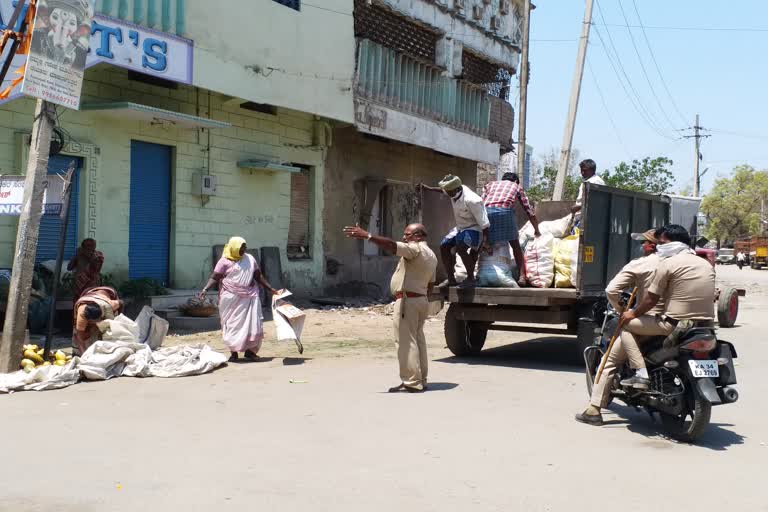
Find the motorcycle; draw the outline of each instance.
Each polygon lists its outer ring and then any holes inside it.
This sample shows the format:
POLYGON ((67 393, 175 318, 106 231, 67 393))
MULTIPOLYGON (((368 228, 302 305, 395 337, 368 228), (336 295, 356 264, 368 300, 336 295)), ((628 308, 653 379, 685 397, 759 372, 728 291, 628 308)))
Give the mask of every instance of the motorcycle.
MULTIPOLYGON (((612 378, 610 400, 617 399, 637 409, 643 407, 652 417, 658 413, 664 429, 670 437, 683 442, 694 442, 703 434, 709 425, 712 405, 735 403, 739 397, 738 390, 731 386, 736 384, 734 363, 737 353, 732 343, 717 339, 715 328, 695 327, 680 334, 675 343, 665 343, 666 336, 658 336, 644 342, 642 348, 650 379, 650 387, 644 390, 620 386, 621 380, 631 377, 634 373, 626 362, 612 378)), ((587 386, 590 395, 601 360, 618 325, 620 314, 609 304, 596 304, 595 318, 603 325, 595 339, 595 343, 584 351, 587 386)), ((627 293, 624 297, 625 304, 629 297, 627 293)))

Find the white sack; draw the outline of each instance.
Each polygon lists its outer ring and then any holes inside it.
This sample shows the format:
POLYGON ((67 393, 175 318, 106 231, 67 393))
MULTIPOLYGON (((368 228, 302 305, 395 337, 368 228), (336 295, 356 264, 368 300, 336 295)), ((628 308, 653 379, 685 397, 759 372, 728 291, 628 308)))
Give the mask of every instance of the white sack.
POLYGON ((293 294, 285 289, 283 292, 278 295, 273 296, 272 305, 273 322, 275 323, 277 340, 281 342, 291 341, 295 342, 299 353, 303 354, 303 346, 301 342, 301 336, 306 316, 302 311, 286 301, 285 299, 293 294))
POLYGON ((59 389, 67 387, 77 383, 80 378, 80 373, 77 367, 78 362, 78 358, 74 358, 64 366, 49 365, 51 366, 38 367, 27 373, 22 370, 7 374, 0 374, 0 393, 7 393, 15 391, 39 391, 59 389))
POLYGON ((495 243, 492 248, 492 256, 482 251, 479 257, 477 274, 478 286, 483 287, 517 287, 518 285, 514 276, 514 266, 509 244, 507 241, 495 243))
POLYGON ((136 323, 139 329, 138 340, 141 343, 147 344, 152 350, 156 350, 162 346, 163 341, 169 330, 169 325, 168 321, 156 315, 153 309, 148 306, 144 306, 136 319, 136 323))
POLYGON ((120 313, 114 320, 105 320, 96 324, 102 333, 102 340, 118 342, 120 341, 127 342, 138 342, 139 338, 139 327, 134 321, 120 313))
MULTIPOLYGON (((549 221, 544 221, 539 223, 539 229, 541 233, 549 233, 555 238, 562 238, 570 233, 571 219, 571 214, 560 219, 549 221)), ((519 239, 521 246, 525 247, 526 243, 534 238, 534 228, 529 220, 519 231, 519 239)))
POLYGON ((554 260, 553 256, 554 242, 553 236, 549 233, 542 232, 541 236, 530 241, 526 248, 525 254, 526 270, 526 276, 531 286, 539 288, 544 288, 551 287, 554 279, 554 260))

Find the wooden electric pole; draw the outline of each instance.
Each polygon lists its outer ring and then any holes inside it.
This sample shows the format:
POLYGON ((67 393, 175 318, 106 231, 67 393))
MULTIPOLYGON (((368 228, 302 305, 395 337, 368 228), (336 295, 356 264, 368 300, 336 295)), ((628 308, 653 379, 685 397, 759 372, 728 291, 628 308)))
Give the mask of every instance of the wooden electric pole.
POLYGON ((17 370, 22 356, 22 348, 25 338, 28 310, 43 202, 51 139, 55 118, 54 104, 38 99, 35 114, 25 182, 23 204, 19 220, 15 252, 4 326, 0 348, 0 373, 7 373, 17 370))
POLYGON ((558 201, 562 200, 563 196, 565 179, 567 173, 570 157, 581 86, 592 17, 593 4, 593 0, 586 0, 585 12, 580 41, 577 56, 575 72, 573 78, 569 108, 561 149, 561 153, 557 176, 554 188, 553 200, 558 201))
POLYGON ((527 93, 529 78, 529 45, 531 5, 531 0, 525 0, 523 12, 522 45, 520 72, 519 78, 520 88, 519 106, 517 168, 517 173, 520 180, 524 183, 526 147, 526 130, 527 108, 527 93))

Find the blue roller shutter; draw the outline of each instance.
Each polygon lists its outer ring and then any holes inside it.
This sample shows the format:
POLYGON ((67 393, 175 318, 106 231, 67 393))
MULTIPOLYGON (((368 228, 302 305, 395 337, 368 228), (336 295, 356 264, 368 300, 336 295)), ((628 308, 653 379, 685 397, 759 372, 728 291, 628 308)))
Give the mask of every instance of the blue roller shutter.
MULTIPOLYGON (((73 159, 80 170, 76 173, 72 188, 64 255, 65 262, 75 254, 78 244, 78 235, 77 231, 79 203, 79 182, 82 165, 82 159, 60 155, 56 155, 49 158, 48 175, 65 175, 73 159)), ((61 221, 58 215, 44 215, 41 219, 36 257, 36 263, 56 259, 61 225, 61 221)))
POLYGON ((170 235, 171 147, 135 141, 131 142, 131 163, 129 237, 129 279, 151 278, 167 286, 169 279, 169 243, 170 235))

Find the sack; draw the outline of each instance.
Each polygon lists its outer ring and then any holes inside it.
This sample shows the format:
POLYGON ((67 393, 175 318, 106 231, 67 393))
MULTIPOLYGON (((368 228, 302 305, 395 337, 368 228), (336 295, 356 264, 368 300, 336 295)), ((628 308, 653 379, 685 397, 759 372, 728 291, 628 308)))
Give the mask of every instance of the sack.
POLYGON ((564 288, 573 287, 577 281, 578 260, 579 250, 579 240, 578 229, 575 234, 570 236, 556 242, 554 250, 555 280, 555 288, 564 288))
POLYGON ((295 341, 299 354, 303 354, 303 346, 300 339, 306 316, 304 312, 284 300, 286 298, 292 295, 289 291, 285 290, 278 295, 273 296, 272 305, 273 320, 276 328, 277 341, 295 341))
POLYGON ((541 236, 530 241, 527 246, 525 251, 526 277, 532 287, 543 288, 551 287, 554 279, 554 260, 553 256, 554 244, 554 237, 549 233, 542 232, 541 236))
POLYGON ((518 287, 515 275, 513 261, 510 252, 509 242, 503 241, 493 245, 493 254, 489 255, 483 251, 479 256, 477 278, 479 287, 518 287))
POLYGON ((146 344, 153 350, 155 350, 162 346, 163 341, 169 330, 169 325, 168 321, 156 315, 151 307, 144 306, 136 319, 136 323, 139 329, 139 334, 138 339, 139 343, 146 344))
POLYGON ((114 319, 109 319, 98 323, 97 325, 102 334, 102 340, 107 341, 137 343, 139 338, 139 327, 134 321, 124 315, 120 314, 114 319))
MULTIPOLYGON (((571 214, 560 219, 549 221, 544 221, 539 223, 539 229, 541 233, 550 233, 555 238, 562 238, 569 234, 571 225, 571 214)), ((529 220, 519 231, 519 240, 522 248, 531 240, 534 239, 534 228, 529 220)))

